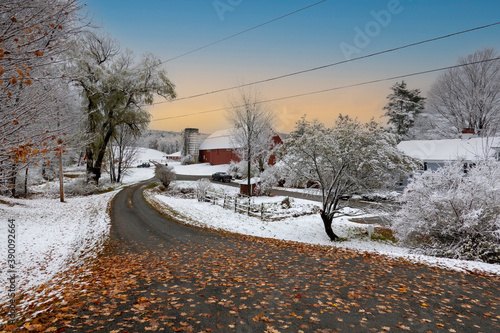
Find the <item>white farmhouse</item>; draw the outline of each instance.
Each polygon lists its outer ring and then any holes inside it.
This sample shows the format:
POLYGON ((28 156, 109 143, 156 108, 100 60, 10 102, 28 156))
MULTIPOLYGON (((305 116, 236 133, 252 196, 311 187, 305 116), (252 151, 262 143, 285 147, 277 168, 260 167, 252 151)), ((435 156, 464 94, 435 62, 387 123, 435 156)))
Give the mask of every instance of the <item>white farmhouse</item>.
POLYGON ((464 161, 464 172, 476 160, 495 157, 498 160, 500 160, 500 137, 486 138, 472 137, 468 135, 462 135, 462 139, 426 140, 419 140, 403 141, 399 143, 397 147, 403 152, 411 157, 416 158, 422 161, 424 170, 435 170, 449 162, 460 161, 464 161))

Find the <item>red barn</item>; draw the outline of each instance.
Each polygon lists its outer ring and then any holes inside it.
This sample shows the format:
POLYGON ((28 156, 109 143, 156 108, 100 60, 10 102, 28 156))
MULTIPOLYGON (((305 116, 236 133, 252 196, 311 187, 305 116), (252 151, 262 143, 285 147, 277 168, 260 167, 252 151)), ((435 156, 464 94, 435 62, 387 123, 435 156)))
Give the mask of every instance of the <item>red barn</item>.
MULTIPOLYGON (((213 165, 229 164, 232 161, 239 162, 240 160, 237 154, 237 150, 242 147, 234 147, 231 137, 232 129, 228 130, 224 130, 218 131, 209 136, 199 147, 199 163, 209 163, 213 165)), ((274 144, 273 146, 284 143, 277 133, 272 139, 274 144)), ((275 163, 275 159, 273 155, 269 162, 271 165, 275 163)))

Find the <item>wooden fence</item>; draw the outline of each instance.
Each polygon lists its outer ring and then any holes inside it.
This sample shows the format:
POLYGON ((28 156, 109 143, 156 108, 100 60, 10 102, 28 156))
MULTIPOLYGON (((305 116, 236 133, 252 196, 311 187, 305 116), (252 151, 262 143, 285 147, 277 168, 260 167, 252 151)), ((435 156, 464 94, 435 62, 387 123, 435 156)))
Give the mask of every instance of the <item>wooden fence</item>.
POLYGON ((254 204, 252 198, 247 196, 242 195, 230 196, 226 194, 217 193, 215 192, 207 191, 206 195, 202 198, 198 198, 199 201, 209 202, 214 205, 218 205, 224 208, 233 210, 238 213, 256 217, 260 218, 262 220, 272 220, 272 214, 266 210, 266 206, 263 202, 259 205, 254 204))

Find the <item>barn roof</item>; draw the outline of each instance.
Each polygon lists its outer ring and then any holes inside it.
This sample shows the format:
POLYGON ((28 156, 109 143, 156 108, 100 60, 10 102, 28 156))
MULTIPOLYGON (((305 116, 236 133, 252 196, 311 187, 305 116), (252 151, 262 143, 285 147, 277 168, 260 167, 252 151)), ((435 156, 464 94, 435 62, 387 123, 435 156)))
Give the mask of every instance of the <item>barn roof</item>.
POLYGON ((500 136, 493 138, 481 138, 459 139, 431 140, 419 140, 403 141, 399 143, 397 147, 406 154, 412 157, 420 159, 424 161, 432 161, 441 162, 461 160, 462 159, 470 161, 491 156, 500 148, 500 136))
POLYGON ((199 150, 220 149, 228 149, 235 148, 231 138, 234 129, 227 129, 225 130, 221 130, 214 133, 207 137, 204 142, 200 145, 199 150))

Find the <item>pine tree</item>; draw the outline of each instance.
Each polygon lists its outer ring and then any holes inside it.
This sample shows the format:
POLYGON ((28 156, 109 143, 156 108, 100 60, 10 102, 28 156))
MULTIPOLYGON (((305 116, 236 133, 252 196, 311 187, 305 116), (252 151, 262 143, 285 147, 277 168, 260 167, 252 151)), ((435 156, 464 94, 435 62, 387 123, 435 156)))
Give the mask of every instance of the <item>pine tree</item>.
POLYGON ((398 82, 391 87, 393 93, 392 93, 386 97, 390 100, 383 109, 386 110, 385 116, 389 117, 388 123, 392 125, 392 131, 397 134, 403 137, 407 135, 409 130, 414 124, 416 118, 424 109, 425 98, 420 96, 420 89, 408 90, 407 85, 403 80, 400 84, 398 82))

